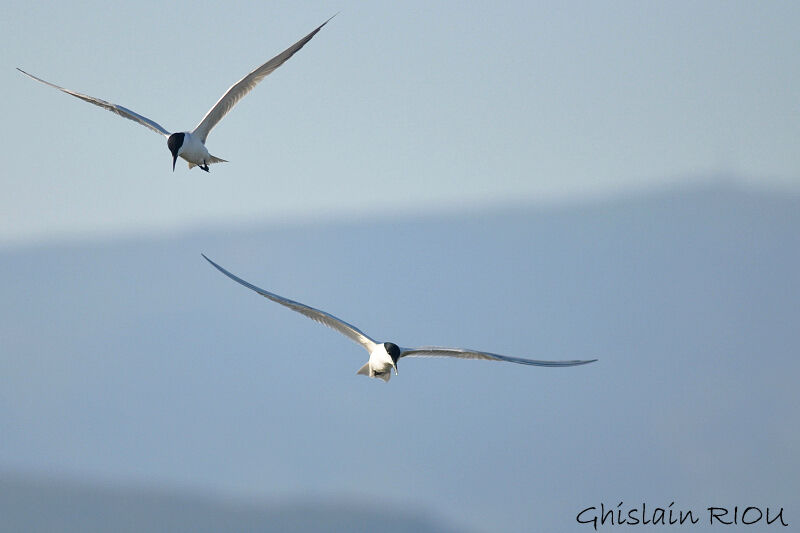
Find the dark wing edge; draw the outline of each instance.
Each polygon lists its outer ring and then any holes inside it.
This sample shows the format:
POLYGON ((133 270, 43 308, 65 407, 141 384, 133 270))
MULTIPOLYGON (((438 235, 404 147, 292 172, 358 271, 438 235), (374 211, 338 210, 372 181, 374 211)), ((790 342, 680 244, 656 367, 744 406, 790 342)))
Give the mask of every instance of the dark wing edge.
POLYGON ((317 322, 333 329, 341 333, 362 346, 368 351, 377 343, 356 327, 326 312, 283 297, 260 288, 238 277, 216 263, 203 254, 201 254, 209 263, 226 276, 240 284, 269 299, 305 316, 317 322))
POLYGON ((283 64, 302 48, 333 18, 339 13, 336 13, 303 38, 279 54, 272 58, 249 73, 230 87, 211 108, 196 127, 192 133, 198 136, 204 144, 211 130, 226 116, 228 112, 264 78, 283 64))
POLYGON ((17 70, 29 77, 44 84, 54 88, 87 102, 103 108, 122 117, 138 123, 159 134, 169 137, 170 133, 156 122, 120 105, 114 104, 101 99, 73 91, 46 81, 31 74, 17 67, 17 70))
POLYGON ((423 347, 406 349, 401 349, 401 357, 452 357, 466 359, 490 360, 501 361, 534 366, 551 367, 563 367, 583 365, 597 361, 599 359, 583 360, 566 360, 560 361, 536 360, 516 357, 468 349, 440 347, 434 346, 427 346, 423 347))

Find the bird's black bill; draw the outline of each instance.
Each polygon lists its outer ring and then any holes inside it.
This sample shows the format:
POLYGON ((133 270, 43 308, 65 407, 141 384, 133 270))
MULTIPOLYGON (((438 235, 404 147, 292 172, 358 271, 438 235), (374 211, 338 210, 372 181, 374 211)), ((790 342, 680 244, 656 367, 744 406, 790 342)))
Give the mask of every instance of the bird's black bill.
POLYGON ((176 163, 177 157, 177 155, 174 155, 173 158, 173 173, 175 170, 176 163))

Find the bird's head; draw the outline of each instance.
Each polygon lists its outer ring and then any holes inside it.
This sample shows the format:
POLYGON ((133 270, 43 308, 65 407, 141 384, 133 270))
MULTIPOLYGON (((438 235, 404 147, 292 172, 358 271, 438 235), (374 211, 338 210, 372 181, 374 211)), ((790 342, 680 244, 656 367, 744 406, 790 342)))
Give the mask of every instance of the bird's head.
POLYGON ((175 166, 181 147, 183 146, 185 134, 183 132, 179 133, 174 133, 169 136, 168 141, 168 147, 173 157, 173 171, 175 170, 175 166))
POLYGON ((384 342, 383 344, 386 351, 391 358, 393 367, 396 375, 398 374, 397 367, 397 363, 400 357, 401 353, 399 348, 396 344, 389 342, 384 342))

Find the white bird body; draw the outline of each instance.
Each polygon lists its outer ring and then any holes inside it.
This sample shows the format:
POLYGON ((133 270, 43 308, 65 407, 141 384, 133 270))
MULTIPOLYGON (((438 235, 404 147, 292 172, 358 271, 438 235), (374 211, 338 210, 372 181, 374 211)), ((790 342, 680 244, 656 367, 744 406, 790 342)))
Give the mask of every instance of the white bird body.
POLYGON ((73 91, 46 81, 30 74, 18 68, 19 71, 37 81, 92 104, 96 105, 148 128, 153 131, 167 137, 167 143, 173 157, 173 172, 178 156, 187 161, 190 169, 197 165, 207 173, 209 164, 225 162, 225 160, 211 155, 205 145, 209 133, 236 104, 264 78, 280 66, 312 39, 321 28, 332 19, 329 19, 296 43, 255 69, 229 88, 208 112, 192 132, 185 131, 172 134, 156 122, 125 107, 97 98, 73 91))
POLYGON ((396 366, 383 343, 376 343, 373 348, 369 351, 369 357, 368 362, 356 373, 360 375, 366 375, 369 377, 381 379, 387 383, 391 377, 391 371, 394 369, 396 373, 396 366))
POLYGON ((578 366, 596 361, 596 359, 588 360, 578 360, 556 361, 527 359, 468 349, 427 346, 416 348, 402 348, 391 342, 376 342, 356 327, 326 312, 286 298, 260 288, 236 276, 211 260, 203 254, 204 258, 219 271, 236 282, 271 300, 341 333, 360 345, 369 353, 368 361, 356 373, 389 382, 392 369, 397 375, 397 363, 401 357, 451 357, 465 359, 477 359, 510 362, 527 365, 554 367, 578 366))
POLYGON ((177 153, 178 156, 187 161, 190 169, 196 166, 202 166, 207 163, 215 163, 214 159, 218 159, 211 155, 206 147, 197 136, 193 135, 189 132, 183 132, 184 140, 177 153))

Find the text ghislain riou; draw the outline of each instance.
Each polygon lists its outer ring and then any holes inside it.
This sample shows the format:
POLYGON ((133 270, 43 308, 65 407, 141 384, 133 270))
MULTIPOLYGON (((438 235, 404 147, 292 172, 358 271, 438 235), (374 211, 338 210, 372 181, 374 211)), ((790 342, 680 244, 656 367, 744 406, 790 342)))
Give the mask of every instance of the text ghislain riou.
POLYGON ((782 506, 778 511, 769 507, 763 508, 752 506, 716 507, 712 506, 705 508, 701 513, 688 509, 675 509, 673 501, 666 507, 656 507, 650 511, 645 502, 637 507, 627 507, 621 502, 615 507, 607 507, 602 502, 599 508, 594 506, 588 507, 580 511, 575 518, 578 523, 592 526, 596 530, 601 526, 640 525, 675 525, 680 526, 698 524, 703 516, 711 525, 753 525, 757 524, 788 527, 788 523, 784 520, 784 510, 782 506))

